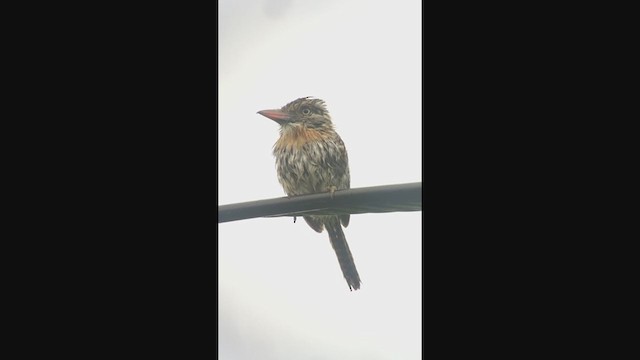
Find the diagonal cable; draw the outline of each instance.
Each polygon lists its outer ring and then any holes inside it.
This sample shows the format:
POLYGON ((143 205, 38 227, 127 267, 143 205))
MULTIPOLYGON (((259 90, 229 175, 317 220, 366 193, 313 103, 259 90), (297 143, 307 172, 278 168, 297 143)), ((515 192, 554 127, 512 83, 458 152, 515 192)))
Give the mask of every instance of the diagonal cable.
POLYGON ((218 223, 260 217, 268 217, 314 215, 333 215, 393 212, 404 211, 422 211, 422 186, 421 182, 360 188, 336 191, 332 197, 330 193, 325 193, 268 199, 218 206, 218 223))

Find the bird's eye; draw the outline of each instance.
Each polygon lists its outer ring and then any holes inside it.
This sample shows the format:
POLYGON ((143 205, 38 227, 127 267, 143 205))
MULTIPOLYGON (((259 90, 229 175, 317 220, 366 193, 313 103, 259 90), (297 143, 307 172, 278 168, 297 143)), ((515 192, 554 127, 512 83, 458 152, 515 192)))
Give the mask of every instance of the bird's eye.
POLYGON ((305 115, 309 115, 311 112, 312 111, 308 108, 303 108, 302 110, 302 114, 305 115))

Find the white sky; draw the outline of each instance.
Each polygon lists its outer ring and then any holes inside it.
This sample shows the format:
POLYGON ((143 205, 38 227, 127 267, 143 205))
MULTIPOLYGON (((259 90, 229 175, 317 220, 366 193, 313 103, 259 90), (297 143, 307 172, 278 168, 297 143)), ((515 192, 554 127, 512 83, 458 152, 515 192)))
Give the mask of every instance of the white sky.
MULTIPOLYGON (((421 5, 419 0, 374 1, 368 0, 219 0, 219 205, 285 196, 277 179, 272 147, 278 137, 278 124, 255 112, 265 109, 278 108, 299 97, 312 96, 325 100, 337 130, 345 142, 349 155, 352 188, 405 183, 421 181, 421 33, 421 5)), ((350 293, 326 233, 317 234, 300 217, 294 225, 291 218, 252 219, 219 224, 219 357, 224 360, 264 359, 419 359, 421 354, 421 212, 352 215, 349 227, 344 230, 362 281, 361 289, 350 293)))

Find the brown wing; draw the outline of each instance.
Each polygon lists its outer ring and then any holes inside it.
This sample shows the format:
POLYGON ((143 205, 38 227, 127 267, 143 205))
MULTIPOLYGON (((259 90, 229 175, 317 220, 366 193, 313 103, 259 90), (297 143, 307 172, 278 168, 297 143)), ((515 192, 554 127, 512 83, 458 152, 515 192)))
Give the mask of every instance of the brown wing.
POLYGON ((303 218, 312 229, 319 233, 323 232, 324 227, 324 223, 323 225, 322 221, 317 218, 310 216, 304 216, 303 218))

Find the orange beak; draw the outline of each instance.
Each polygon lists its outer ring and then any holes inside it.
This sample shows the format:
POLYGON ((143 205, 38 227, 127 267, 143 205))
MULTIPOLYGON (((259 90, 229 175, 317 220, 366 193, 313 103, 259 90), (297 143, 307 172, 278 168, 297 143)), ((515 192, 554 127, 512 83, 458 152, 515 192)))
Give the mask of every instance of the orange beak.
POLYGON ((258 111, 257 113, 262 115, 281 124, 291 119, 290 115, 287 113, 278 109, 274 109, 270 110, 266 110, 258 111))

